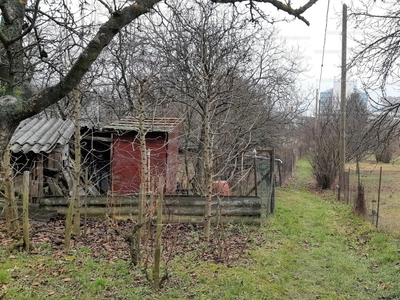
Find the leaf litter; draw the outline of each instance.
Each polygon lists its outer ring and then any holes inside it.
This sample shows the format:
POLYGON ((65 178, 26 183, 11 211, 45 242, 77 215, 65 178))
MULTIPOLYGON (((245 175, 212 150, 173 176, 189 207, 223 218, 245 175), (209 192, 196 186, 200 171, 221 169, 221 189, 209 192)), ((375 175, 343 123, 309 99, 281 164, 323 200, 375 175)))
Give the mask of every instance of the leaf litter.
MULTIPOLYGON (((163 225, 162 240, 164 259, 170 260, 177 256, 182 257, 192 253, 197 259, 228 264, 232 261, 240 258, 249 253, 251 241, 258 245, 264 241, 256 230, 238 225, 221 225, 212 229, 208 242, 203 237, 203 225, 195 223, 187 223, 183 224, 167 224, 163 225)), ((72 235, 72 250, 84 252, 95 258, 107 258, 111 264, 119 259, 130 261, 130 252, 122 233, 128 232, 136 223, 132 220, 116 220, 113 224, 103 219, 92 218, 87 220, 86 229, 86 234, 82 234, 78 237, 72 235)), ((66 256, 64 252, 64 241, 65 219, 56 217, 44 222, 30 220, 30 242, 33 254, 46 252, 55 258, 66 260, 73 260, 74 256, 66 256)), ((146 228, 142 246, 142 251, 151 264, 153 250, 155 246, 155 223, 150 223, 146 228)), ((4 249, 16 240, 7 235, 4 231, 0 231, 0 248, 4 249)), ((5 221, 0 219, 0 228, 5 228, 5 221)))

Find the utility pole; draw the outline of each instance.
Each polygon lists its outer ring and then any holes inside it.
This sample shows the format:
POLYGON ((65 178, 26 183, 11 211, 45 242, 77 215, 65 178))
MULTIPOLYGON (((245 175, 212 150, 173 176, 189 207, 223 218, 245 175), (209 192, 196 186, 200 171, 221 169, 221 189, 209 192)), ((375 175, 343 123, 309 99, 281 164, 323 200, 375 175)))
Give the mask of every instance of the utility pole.
POLYGON ((319 90, 317 89, 316 88, 315 104, 315 128, 317 128, 319 114, 319 110, 318 95, 319 90))
POLYGON ((345 190, 345 137, 346 130, 345 129, 346 125, 345 121, 346 117, 346 64, 347 44, 347 8, 346 4, 343 4, 342 29, 342 50, 341 73, 341 106, 340 123, 340 150, 339 148, 340 156, 340 160, 339 183, 339 201, 341 200, 345 190))

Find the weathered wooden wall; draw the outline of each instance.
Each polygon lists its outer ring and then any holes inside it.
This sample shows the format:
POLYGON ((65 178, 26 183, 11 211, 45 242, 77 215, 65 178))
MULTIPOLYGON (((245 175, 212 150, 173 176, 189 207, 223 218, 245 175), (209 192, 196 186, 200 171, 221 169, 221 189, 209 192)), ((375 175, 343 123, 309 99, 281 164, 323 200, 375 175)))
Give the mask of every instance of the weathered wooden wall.
MULTIPOLYGON (((226 223, 231 222, 258 223, 261 218, 261 198, 253 196, 243 196, 241 197, 214 197, 212 201, 212 207, 213 223, 217 222, 221 220, 226 223)), ((169 223, 202 222, 204 214, 205 201, 205 197, 197 196, 183 196, 165 196, 163 209, 164 213, 164 221, 169 223)), ((111 214, 115 213, 116 217, 121 218, 135 218, 137 214, 138 202, 138 198, 133 196, 116 196, 112 198, 108 197, 90 196, 87 200, 88 211, 87 212, 89 216, 103 216, 107 212, 111 214)), ((41 198, 40 203, 41 209, 52 211, 56 210, 60 214, 65 215, 68 208, 68 199, 64 198, 57 197, 53 198, 41 198)), ((82 212, 86 209, 83 205, 82 212)))

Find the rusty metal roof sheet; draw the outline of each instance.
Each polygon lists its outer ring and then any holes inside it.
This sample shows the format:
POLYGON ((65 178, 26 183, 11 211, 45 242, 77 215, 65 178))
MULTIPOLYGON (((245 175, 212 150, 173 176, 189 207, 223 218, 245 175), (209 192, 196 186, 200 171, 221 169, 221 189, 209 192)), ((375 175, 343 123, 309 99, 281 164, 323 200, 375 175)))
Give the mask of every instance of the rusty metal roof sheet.
MULTIPOLYGON (((145 119, 144 123, 145 131, 150 132, 171 132, 182 120, 178 118, 154 118, 150 119, 145 119)), ((135 117, 128 117, 115 122, 114 122, 109 125, 103 127, 103 129, 121 130, 126 131, 134 131, 139 132, 139 119, 135 117)))
POLYGON ((57 145, 65 145, 71 138, 74 133, 74 123, 70 120, 64 120, 56 118, 46 119, 33 118, 21 122, 11 139, 11 151, 15 153, 22 152, 27 153, 31 151, 35 153, 43 152, 50 153, 57 145))

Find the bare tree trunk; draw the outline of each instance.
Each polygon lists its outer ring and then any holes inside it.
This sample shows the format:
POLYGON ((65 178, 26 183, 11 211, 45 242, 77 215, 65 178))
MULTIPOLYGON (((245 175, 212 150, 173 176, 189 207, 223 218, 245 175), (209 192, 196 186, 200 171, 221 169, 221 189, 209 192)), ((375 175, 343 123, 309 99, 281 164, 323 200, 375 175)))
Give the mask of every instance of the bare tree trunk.
POLYGON ((160 271, 161 249, 161 243, 162 225, 163 227, 162 218, 162 205, 164 194, 163 195, 164 187, 164 178, 160 177, 158 184, 158 190, 157 213, 157 218, 156 241, 155 256, 154 260, 153 279, 154 289, 157 291, 160 287, 160 271))
POLYGON ((70 246, 72 228, 73 216, 73 203, 74 202, 70 201, 69 208, 66 217, 65 239, 65 243, 64 248, 65 252, 67 252, 70 250, 71 244, 70 246))
POLYGON ((139 194, 138 215, 138 221, 139 229, 137 232, 136 243, 137 241, 137 265, 140 261, 141 239, 143 234, 143 229, 142 223, 144 222, 145 206, 147 198, 147 185, 148 187, 147 179, 148 171, 147 160, 146 135, 144 124, 145 120, 145 111, 144 96, 145 94, 144 83, 141 82, 139 85, 139 95, 138 99, 139 105, 139 137, 140 141, 141 163, 141 181, 139 194))
POLYGON ((212 190, 212 181, 213 177, 212 170, 212 146, 210 122, 211 120, 211 102, 209 98, 205 106, 205 115, 204 122, 205 130, 204 141, 205 145, 204 154, 205 176, 206 200, 205 206, 204 225, 204 235, 208 241, 210 236, 211 218, 211 212, 212 190))
POLYGON ((75 140, 74 144, 75 152, 74 168, 73 185, 72 194, 69 207, 66 218, 65 241, 65 251, 70 251, 70 242, 72 231, 75 235, 79 235, 80 231, 80 214, 79 207, 80 203, 79 198, 79 191, 80 169, 80 159, 81 161, 80 152, 80 125, 79 120, 80 116, 80 112, 79 95, 77 91, 74 91, 75 111, 75 140))
POLYGON ((8 145, 4 154, 3 166, 4 170, 4 186, 6 202, 5 203, 5 213, 7 232, 12 235, 18 233, 19 229, 18 215, 17 206, 15 199, 14 187, 12 175, 11 160, 10 145, 8 145))
MULTIPOLYGON (((4 156, 7 151, 9 151, 9 144, 12 136, 18 125, 19 124, 6 122, 2 123, 0 120, 0 164, 5 162, 4 161, 4 156)), ((0 110, 1 108, 1 103, 2 101, 0 99, 0 110)))
POLYGON ((200 138, 198 145, 197 152, 198 157, 197 158, 195 169, 195 173, 194 177, 192 181, 192 188, 195 192, 197 194, 206 194, 205 173, 205 159, 204 161, 205 153, 205 147, 206 149, 205 142, 205 123, 204 123, 201 129, 200 138))
POLYGON ((79 188, 81 168, 81 155, 80 142, 81 138, 80 133, 80 96, 77 90, 73 91, 74 105, 75 132, 74 151, 75 151, 74 170, 74 176, 72 196, 72 200, 74 204, 73 215, 73 234, 79 237, 80 231, 80 203, 79 188))

